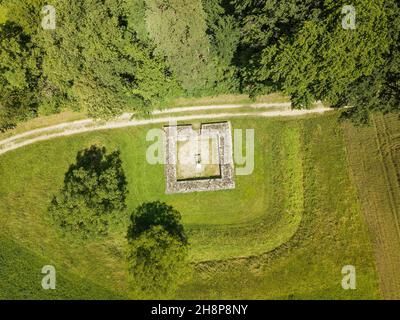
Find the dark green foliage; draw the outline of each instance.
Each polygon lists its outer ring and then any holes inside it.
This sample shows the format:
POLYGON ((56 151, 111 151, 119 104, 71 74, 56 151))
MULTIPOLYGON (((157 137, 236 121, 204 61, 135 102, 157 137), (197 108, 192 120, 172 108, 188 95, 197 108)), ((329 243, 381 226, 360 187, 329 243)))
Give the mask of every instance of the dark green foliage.
POLYGON ((353 123, 357 125, 357 126, 370 124, 370 119, 369 114, 367 110, 363 108, 359 108, 351 107, 351 108, 343 110, 339 118, 340 121, 343 122, 347 120, 351 119, 353 123))
POLYGON ((181 217, 179 212, 164 203, 154 202, 141 204, 131 216, 131 224, 128 230, 127 237, 129 244, 128 262, 129 266, 129 270, 133 280, 133 289, 148 297, 161 297, 166 294, 173 292, 184 279, 188 273, 187 250, 187 238, 180 221, 181 217))
POLYGON ((125 110, 149 111, 153 106, 162 102, 168 97, 175 95, 177 87, 169 76, 168 72, 162 60, 152 56, 152 50, 136 38, 135 28, 130 18, 132 11, 130 7, 130 1, 112 0, 107 1, 89 0, 74 2, 59 0, 52 3, 58 11, 57 29, 53 32, 43 32, 43 47, 47 49, 44 64, 44 70, 47 82, 54 86, 54 95, 65 95, 70 103, 76 104, 93 116, 109 117, 119 114, 125 110))
POLYGON ((40 52, 31 41, 30 36, 24 33, 23 29, 18 25, 13 22, 8 21, 0 25, 0 131, 10 128, 18 122, 33 115, 38 102, 38 80, 40 76, 40 71, 37 67, 40 63, 40 52))
POLYGON ((126 185, 127 185, 118 151, 107 154, 105 148, 101 148, 93 146, 78 153, 77 157, 76 164, 71 165, 65 176, 64 185, 60 191, 53 199, 49 209, 50 214, 56 225, 60 227, 62 231, 65 235, 86 239, 106 235, 111 225, 117 224, 121 221, 123 212, 126 207, 125 202, 127 192, 126 185))
POLYGON ((285 1, 269 0, 260 5, 258 1, 234 1, 236 15, 242 24, 242 33, 241 46, 237 54, 241 72, 243 89, 253 95, 279 90, 291 96, 295 108, 307 107, 317 100, 322 100, 325 104, 337 107, 354 104, 356 110, 350 113, 358 116, 354 117, 364 122, 370 111, 394 111, 398 109, 399 95, 398 72, 399 68, 398 51, 398 39, 399 29, 398 24, 399 7, 394 1, 380 1, 358 0, 351 3, 356 9, 356 29, 343 29, 341 24, 343 17, 342 8, 349 3, 342 1, 299 1, 295 0, 285 1))
POLYGON ((226 13, 219 0, 145 0, 146 27, 149 35, 156 45, 158 54, 166 57, 172 71, 179 81, 185 91, 185 95, 194 96, 222 93, 237 92, 238 88, 238 83, 235 75, 236 69, 231 63, 239 41, 240 31, 232 15, 226 13))
POLYGON ((50 4, 56 8, 56 30, 42 30, 41 25, 43 1, 35 0, 24 1, 20 0, 13 1, 7 0, 2 8, 8 8, 7 21, 1 25, 1 66, 0 91, 5 98, 0 101, 1 120, 12 117, 17 109, 26 108, 21 111, 23 116, 38 112, 46 114, 56 112, 63 108, 68 108, 85 112, 92 116, 106 118, 120 114, 126 110, 144 112, 149 112, 153 107, 162 105, 170 99, 179 95, 180 89, 163 60, 153 54, 153 45, 139 39, 141 29, 137 27, 138 18, 136 8, 129 0, 87 0, 75 2, 64 0, 55 0, 50 4))
POLYGON ((254 97, 261 94, 280 91, 290 96, 295 108, 307 108, 318 99, 332 107, 354 106, 352 120, 364 123, 372 111, 392 112, 399 110, 400 94, 400 38, 400 7, 396 0, 355 0, 351 4, 356 9, 356 29, 342 29, 342 7, 350 4, 343 0, 265 0, 84 0, 80 1, 56 0, 51 3, 57 10, 57 26, 55 30, 42 30, 41 25, 41 9, 45 2, 41 0, 1 0, 0 5, 0 129, 4 130, 29 117, 57 112, 64 108, 83 111, 92 116, 106 118, 121 114, 125 110, 147 113, 156 108, 165 106, 174 98, 181 96, 197 96, 230 93, 247 93, 254 97))
POLYGON ((387 14, 388 27, 387 32, 388 52, 384 55, 385 61, 380 68, 376 68, 369 76, 361 79, 354 84, 354 89, 349 91, 347 97, 351 105, 357 106, 356 110, 349 116, 355 123, 364 123, 368 122, 368 115, 370 111, 380 111, 384 113, 393 112, 398 112, 400 109, 400 9, 399 4, 391 1, 385 1, 385 10, 387 14))
POLYGON ((161 225, 170 235, 179 239, 183 244, 187 244, 187 239, 180 221, 181 217, 180 213, 172 207, 160 202, 148 202, 150 203, 145 203, 138 207, 131 218, 131 224, 128 231, 128 239, 134 239, 151 227, 161 225))
POLYGON ((150 38, 156 43, 159 55, 165 55, 167 59, 171 69, 187 93, 192 94, 205 89, 210 86, 215 82, 214 68, 214 63, 210 54, 210 42, 206 35, 206 17, 200 0, 146 0, 146 25, 150 38))
POLYGON ((203 7, 206 14, 207 30, 207 34, 210 40, 211 52, 215 65, 215 69, 214 71, 216 79, 213 90, 214 93, 237 93, 239 89, 239 83, 237 77, 237 68, 232 62, 240 40, 240 29, 238 24, 233 16, 226 12, 225 8, 221 5, 222 0, 203 0, 203 7))

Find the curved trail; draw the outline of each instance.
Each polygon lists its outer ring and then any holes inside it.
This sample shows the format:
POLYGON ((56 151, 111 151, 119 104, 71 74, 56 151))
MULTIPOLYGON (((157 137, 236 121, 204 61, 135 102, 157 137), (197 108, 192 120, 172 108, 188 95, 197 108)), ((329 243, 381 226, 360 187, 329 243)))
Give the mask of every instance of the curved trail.
POLYGON ((248 108, 262 109, 265 108, 286 108, 286 109, 275 111, 251 112, 245 112, 235 113, 229 112, 210 114, 200 114, 176 116, 171 116, 148 119, 134 119, 132 113, 126 113, 114 120, 103 123, 97 121, 93 119, 88 119, 63 123, 47 127, 32 130, 19 134, 13 136, 0 141, 0 155, 15 149, 38 142, 48 140, 59 137, 94 131, 120 128, 134 126, 182 121, 198 119, 210 119, 240 117, 250 116, 263 117, 298 116, 312 114, 323 113, 334 109, 319 106, 315 109, 295 110, 290 110, 291 103, 265 103, 263 104, 236 105, 201 106, 189 107, 183 107, 161 110, 153 112, 153 115, 178 113, 195 111, 218 110, 248 108), (55 130, 60 132, 50 133, 55 130), (18 141, 25 138, 26 140, 18 141), (30 138, 28 136, 35 136, 30 138))

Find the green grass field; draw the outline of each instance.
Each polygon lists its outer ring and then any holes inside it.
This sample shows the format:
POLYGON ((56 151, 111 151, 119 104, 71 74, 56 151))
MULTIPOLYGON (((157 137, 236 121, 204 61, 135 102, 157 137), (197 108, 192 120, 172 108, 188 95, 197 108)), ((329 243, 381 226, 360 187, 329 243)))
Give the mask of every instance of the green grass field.
POLYGON ((382 293, 385 299, 400 299, 400 278, 398 274, 400 267, 400 167, 400 127, 398 115, 390 115, 384 116, 375 114, 371 126, 357 129, 349 124, 344 126, 344 130, 349 159, 353 180, 356 186, 362 207, 362 211, 371 234, 372 243, 374 244, 377 267, 379 272, 380 285, 382 293))
POLYGON ((160 200, 172 205, 181 212, 190 243, 190 258, 194 266, 192 278, 179 289, 174 298, 234 299, 301 298, 379 298, 378 278, 368 232, 362 216, 355 189, 350 179, 342 130, 335 114, 297 119, 276 119, 236 118, 231 120, 234 129, 255 129, 255 170, 249 176, 236 176, 236 189, 226 191, 165 195, 165 182, 163 165, 149 165, 146 160, 146 149, 151 143, 146 141, 147 130, 156 126, 137 127, 95 132, 42 142, 10 152, 0 157, 0 297, 9 299, 18 298, 136 298, 130 294, 124 259, 126 225, 129 211, 144 201, 160 200), (120 149, 126 176, 129 184, 128 211, 125 221, 113 230, 108 238, 83 245, 73 244, 62 238, 51 227, 46 214, 46 209, 52 196, 62 185, 64 174, 75 158, 78 151, 93 144, 102 144, 109 150, 120 149), (41 266, 51 264, 56 267, 59 280, 57 290, 49 293, 41 289, 41 266), (341 287, 341 268, 349 263, 357 267, 357 290, 344 291, 341 287))

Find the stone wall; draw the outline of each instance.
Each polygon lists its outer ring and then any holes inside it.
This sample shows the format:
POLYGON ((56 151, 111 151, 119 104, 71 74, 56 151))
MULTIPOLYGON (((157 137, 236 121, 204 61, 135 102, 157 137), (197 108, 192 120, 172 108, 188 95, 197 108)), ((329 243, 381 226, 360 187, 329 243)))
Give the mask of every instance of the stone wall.
POLYGON ((218 141, 219 156, 221 176, 216 178, 181 180, 177 180, 177 141, 184 137, 191 137, 194 132, 191 125, 183 126, 167 126, 164 128, 166 135, 166 153, 165 171, 166 181, 166 194, 180 193, 184 193, 200 191, 212 191, 228 189, 235 189, 234 170, 231 126, 230 122, 218 122, 220 123, 201 124, 200 135, 211 137, 217 137, 218 141))

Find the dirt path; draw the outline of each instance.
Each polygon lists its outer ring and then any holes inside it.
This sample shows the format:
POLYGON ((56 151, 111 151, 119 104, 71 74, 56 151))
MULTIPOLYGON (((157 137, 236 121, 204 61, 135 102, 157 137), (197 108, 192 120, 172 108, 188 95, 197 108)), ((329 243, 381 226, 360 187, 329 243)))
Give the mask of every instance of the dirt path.
MULTIPOLYGON (((244 105, 237 104, 217 105, 203 106, 181 107, 174 108, 162 110, 157 110, 152 113, 154 115, 188 112, 200 111, 215 110, 225 110, 230 109, 249 108, 260 109, 279 108, 277 107, 290 109, 292 103, 260 103, 256 104, 244 105)), ((75 121, 62 123, 42 128, 32 130, 17 134, 5 139, 0 140, 0 146, 6 143, 10 142, 29 136, 39 134, 45 132, 64 129, 70 127, 74 127, 85 126, 90 125, 96 123, 94 119, 87 119, 75 121)), ((125 113, 116 119, 119 120, 129 120, 135 115, 132 113, 125 113)))
POLYGON ((231 112, 227 112, 211 114, 198 114, 178 116, 172 116, 148 119, 135 119, 133 113, 127 113, 114 120, 106 122, 101 122, 89 119, 63 123, 47 127, 32 130, 18 134, 0 141, 0 155, 15 149, 38 142, 60 137, 93 131, 119 128, 133 126, 139 126, 143 125, 200 119, 210 119, 240 117, 250 116, 263 117, 288 117, 322 113, 332 110, 332 109, 321 106, 313 109, 297 110, 290 110, 290 103, 260 103, 262 104, 238 105, 226 105, 206 106, 184 107, 155 111, 153 115, 181 113, 186 112, 216 110, 222 110, 246 108, 267 109, 267 111, 257 112, 243 112, 237 113, 231 112), (276 111, 268 111, 270 109, 279 107, 285 109, 276 111))

